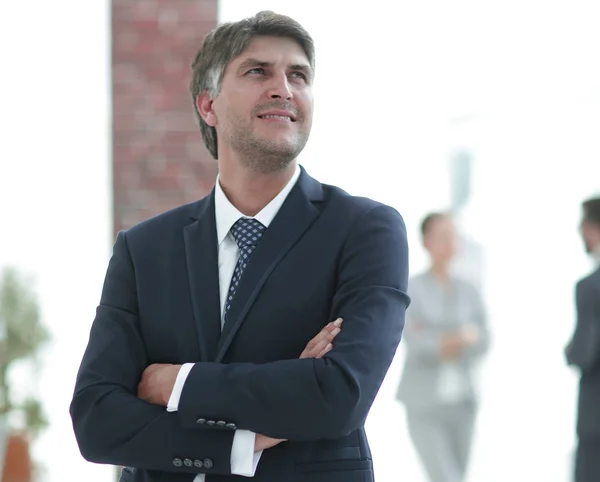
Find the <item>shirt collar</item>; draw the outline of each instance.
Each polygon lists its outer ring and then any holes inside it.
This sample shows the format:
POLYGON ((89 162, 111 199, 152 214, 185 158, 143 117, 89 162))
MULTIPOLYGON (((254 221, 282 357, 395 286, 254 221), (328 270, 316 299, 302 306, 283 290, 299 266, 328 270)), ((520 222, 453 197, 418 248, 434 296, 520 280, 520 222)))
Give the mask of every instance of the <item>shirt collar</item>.
MULTIPOLYGON (((243 217, 250 218, 241 213, 229 200, 223 191, 220 185, 220 179, 217 175, 215 186, 215 211, 218 245, 221 244, 229 233, 232 226, 239 218, 243 217)), ((253 218, 259 221, 266 227, 268 227, 281 207, 300 176, 300 167, 297 165, 294 173, 288 182, 280 192, 253 218)))

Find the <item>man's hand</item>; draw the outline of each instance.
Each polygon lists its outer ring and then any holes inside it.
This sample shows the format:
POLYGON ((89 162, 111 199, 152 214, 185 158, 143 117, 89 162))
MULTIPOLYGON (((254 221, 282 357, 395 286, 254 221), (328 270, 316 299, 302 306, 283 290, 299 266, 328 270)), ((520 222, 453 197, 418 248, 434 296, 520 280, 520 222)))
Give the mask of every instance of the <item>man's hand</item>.
POLYGON ((440 346, 442 360, 449 361, 458 358, 462 352, 463 348, 463 343, 461 335, 457 333, 451 333, 444 336, 441 341, 441 348, 440 346))
MULTIPOLYGON (((321 358, 332 349, 332 341, 341 330, 343 319, 339 318, 324 327, 313 339, 309 341, 306 347, 300 355, 299 359, 310 358, 321 358)), ((287 440, 283 439, 276 439, 259 434, 256 434, 255 441, 255 452, 273 447, 287 440)))
POLYGON ((472 345, 476 343, 480 340, 481 334, 481 330, 477 325, 473 324, 466 324, 461 327, 460 332, 462 336, 463 340, 466 345, 472 345))
POLYGON ((171 396, 181 365, 165 364, 151 364, 144 371, 140 382, 138 386, 138 397, 150 403, 166 407, 171 396))
POLYGON ((300 355, 299 359, 308 358, 321 358, 332 349, 332 342, 335 337, 341 330, 342 319, 339 318, 324 327, 313 339, 309 341, 306 347, 300 355))
POLYGON ((448 334, 442 338, 441 347, 441 356, 443 360, 452 360, 458 358, 462 353, 465 348, 478 342, 480 337, 480 331, 478 327, 474 325, 465 325, 458 330, 458 331, 448 334))
POLYGON ((287 441, 284 439, 277 439, 265 436, 266 435, 256 434, 255 437, 255 442, 254 451, 256 452, 270 448, 275 446, 282 442, 287 441))

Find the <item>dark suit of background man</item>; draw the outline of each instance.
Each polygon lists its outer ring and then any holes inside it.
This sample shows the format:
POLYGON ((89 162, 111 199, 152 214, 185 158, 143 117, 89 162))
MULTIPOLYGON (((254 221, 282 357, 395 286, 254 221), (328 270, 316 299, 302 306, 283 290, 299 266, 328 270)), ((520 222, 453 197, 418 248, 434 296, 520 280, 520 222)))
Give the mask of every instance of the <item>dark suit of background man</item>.
POLYGON ((257 482, 372 482, 373 468, 364 422, 400 342, 407 305, 408 256, 405 226, 397 210, 368 199, 351 196, 338 188, 315 181, 295 161, 309 137, 313 112, 314 45, 308 33, 293 19, 265 11, 251 18, 220 26, 207 36, 193 64, 191 90, 204 141, 220 168, 215 189, 205 198, 153 218, 118 234, 95 318, 77 379, 70 411, 80 451, 89 461, 126 466, 121 475, 121 481, 226 482, 251 477, 257 482))
POLYGON ((594 261, 596 271, 577 282, 576 291, 577 325, 573 336, 566 350, 568 363, 579 368, 581 374, 579 390, 577 425, 578 446, 575 463, 575 482, 600 482, 600 197, 583 202, 583 216, 581 231, 586 249, 594 261))

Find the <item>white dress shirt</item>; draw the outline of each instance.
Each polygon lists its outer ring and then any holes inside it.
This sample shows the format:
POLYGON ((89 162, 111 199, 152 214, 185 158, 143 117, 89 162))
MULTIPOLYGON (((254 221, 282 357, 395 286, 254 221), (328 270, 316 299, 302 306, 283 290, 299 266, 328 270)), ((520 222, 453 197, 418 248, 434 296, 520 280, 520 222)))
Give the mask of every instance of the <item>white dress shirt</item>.
POLYGON ((590 255, 593 265, 594 269, 600 267, 600 245, 596 245, 591 251, 590 255))
MULTIPOLYGON (((234 238, 230 231, 236 221, 244 216, 227 198, 220 185, 219 177, 217 177, 215 188, 215 210, 218 252, 219 283, 221 314, 221 327, 224 323, 224 306, 230 283, 239 255, 239 250, 234 238)), ((236 430, 233 441, 231 456, 231 470, 232 474, 249 477, 254 476, 262 451, 254 453, 255 433, 245 430, 236 430)), ((300 174, 300 168, 297 166, 293 176, 279 194, 253 218, 260 221, 267 229, 297 181, 300 174)), ((167 407, 167 411, 177 411, 179 402, 183 387, 189 373, 195 363, 186 363, 181 368, 167 407)), ((198 474, 193 482, 204 482, 205 478, 204 474, 198 474)))

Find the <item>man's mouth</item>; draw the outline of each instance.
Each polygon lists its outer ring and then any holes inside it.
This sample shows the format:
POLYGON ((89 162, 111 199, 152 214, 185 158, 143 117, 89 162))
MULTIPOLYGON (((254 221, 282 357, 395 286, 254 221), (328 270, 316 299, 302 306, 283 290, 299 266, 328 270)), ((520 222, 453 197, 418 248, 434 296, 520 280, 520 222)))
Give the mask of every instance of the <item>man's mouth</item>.
POLYGON ((296 118, 291 112, 281 111, 270 111, 272 112, 267 112, 257 116, 262 119, 273 120, 285 121, 290 122, 296 122, 296 118))
POLYGON ((258 116, 260 117, 258 118, 265 119, 277 119, 290 121, 294 122, 293 121, 290 116, 273 115, 269 114, 267 115, 258 116))

